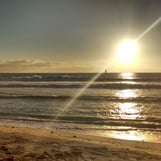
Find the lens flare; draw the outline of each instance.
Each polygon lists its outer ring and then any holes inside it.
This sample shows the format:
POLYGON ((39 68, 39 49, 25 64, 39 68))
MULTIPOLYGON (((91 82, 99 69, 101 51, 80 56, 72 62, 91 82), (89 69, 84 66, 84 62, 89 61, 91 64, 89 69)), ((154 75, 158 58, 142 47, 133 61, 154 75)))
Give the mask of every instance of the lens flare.
MULTIPOLYGON (((57 115, 55 119, 58 119, 60 115, 67 111, 72 104, 81 96, 83 92, 85 92, 88 87, 98 78, 100 77, 102 73, 100 73, 96 74, 88 83, 87 81, 87 84, 81 89, 80 90, 76 95, 76 96, 71 99, 57 115)), ((139 40, 149 32, 161 22, 161 17, 159 17, 155 22, 146 29, 143 33, 138 36, 138 37, 135 41, 135 42, 139 40)), ((104 69, 107 69, 116 61, 117 57, 114 57, 111 62, 106 65, 104 69)), ((131 45, 133 49, 133 47, 135 45, 131 45)))
POLYGON ((82 95, 82 92, 83 94, 85 90, 99 77, 101 77, 99 76, 103 73, 99 73, 95 75, 91 80, 92 81, 87 82, 87 84, 82 88, 80 90, 66 105, 67 106, 63 106, 65 107, 61 109, 61 110, 54 119, 57 120, 63 113, 67 111, 72 104, 82 95))
POLYGON ((143 37, 155 27, 161 22, 161 17, 160 17, 155 21, 154 22, 154 23, 147 28, 142 34, 140 34, 136 40, 137 41, 141 39, 143 37))

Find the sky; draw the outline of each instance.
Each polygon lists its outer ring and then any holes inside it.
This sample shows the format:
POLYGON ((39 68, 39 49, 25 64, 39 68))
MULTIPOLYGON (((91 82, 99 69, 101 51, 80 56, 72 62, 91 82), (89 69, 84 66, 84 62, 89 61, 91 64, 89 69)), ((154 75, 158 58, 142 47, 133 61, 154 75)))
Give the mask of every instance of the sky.
POLYGON ((161 0, 2 0, 0 3, 0 72, 18 73, 19 72, 47 72, 60 73, 83 72, 99 72, 104 71, 106 64, 109 72, 161 72, 161 22, 148 33, 137 42, 138 47, 135 59, 131 63, 123 64, 118 61, 114 61, 118 51, 118 44, 125 39, 136 39, 156 20, 161 16, 161 0))

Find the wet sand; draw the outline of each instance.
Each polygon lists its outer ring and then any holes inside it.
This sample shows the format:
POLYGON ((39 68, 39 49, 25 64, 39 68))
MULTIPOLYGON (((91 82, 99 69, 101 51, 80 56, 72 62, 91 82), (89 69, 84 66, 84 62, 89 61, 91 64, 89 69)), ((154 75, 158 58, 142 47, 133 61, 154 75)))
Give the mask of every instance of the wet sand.
POLYGON ((53 130, 54 131, 43 129, 24 128, 5 126, 0 126, 0 161, 126 161, 124 160, 131 161, 139 161, 137 160, 146 161, 157 161, 161 160, 161 143, 153 143, 133 141, 127 141, 115 139, 99 137, 84 135, 75 134, 69 131, 65 131, 53 130))

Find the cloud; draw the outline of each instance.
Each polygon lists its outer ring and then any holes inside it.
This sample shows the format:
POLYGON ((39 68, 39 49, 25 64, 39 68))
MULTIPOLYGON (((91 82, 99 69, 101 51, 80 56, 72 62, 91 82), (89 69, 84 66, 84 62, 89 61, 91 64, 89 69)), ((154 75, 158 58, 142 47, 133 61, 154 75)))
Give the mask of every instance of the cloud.
POLYGON ((50 71, 55 67, 53 66, 57 66, 53 63, 48 61, 39 60, 39 59, 34 60, 24 59, 19 59, 17 60, 6 60, 0 61, 0 71, 1 73, 10 72, 45 72, 50 71))
POLYGON ((0 63, 0 73, 23 73, 30 72, 34 73, 39 72, 43 73, 50 72, 58 72, 56 73, 63 72, 85 72, 92 71, 93 67, 92 67, 88 64, 89 65, 73 63, 69 62, 57 62, 44 60, 34 59, 36 60, 24 59, 19 59, 17 60, 1 60, 0 63))

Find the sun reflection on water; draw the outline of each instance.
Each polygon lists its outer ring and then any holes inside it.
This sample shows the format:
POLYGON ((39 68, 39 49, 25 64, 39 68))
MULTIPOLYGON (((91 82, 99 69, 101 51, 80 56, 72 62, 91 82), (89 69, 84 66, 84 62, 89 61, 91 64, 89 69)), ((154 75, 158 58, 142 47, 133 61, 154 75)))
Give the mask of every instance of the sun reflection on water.
MULTIPOLYGON (((119 118, 124 119, 135 119, 140 118, 140 115, 141 109, 137 108, 137 103, 135 102, 120 102, 116 104, 116 107, 118 112, 119 118)), ((138 97, 138 95, 137 90, 125 89, 127 90, 122 90, 117 92, 116 95, 119 99, 124 99, 125 101, 127 100, 129 101, 134 98, 138 97)))
POLYGON ((121 73, 120 76, 122 79, 134 79, 135 75, 134 73, 121 73))
POLYGON ((157 133, 145 132, 147 131, 133 130, 122 131, 116 130, 118 131, 107 131, 100 136, 105 136, 107 137, 119 139, 124 140, 139 141, 155 142, 157 143, 159 142, 160 144, 161 138, 160 136, 159 133, 155 132, 157 133))
POLYGON ((122 132, 115 131, 111 132, 111 137, 113 138, 117 138, 125 140, 130 140, 141 141, 150 140, 147 138, 149 137, 139 132, 134 130, 135 131, 131 130, 133 131, 120 131, 122 132))
POLYGON ((136 119, 141 117, 140 114, 140 110, 137 108, 136 107, 137 104, 136 103, 132 103, 128 102, 129 103, 118 103, 119 118, 120 117, 122 119, 136 119))
MULTIPOLYGON (((133 100, 137 97, 139 97, 138 90, 134 89, 124 89, 126 90, 121 90, 117 91, 115 95, 121 100, 121 101, 115 104, 115 116, 112 118, 119 119, 121 120, 119 121, 127 121, 134 120, 134 121, 140 118, 141 118, 141 113, 142 109, 141 108, 138 104, 138 103, 133 100)), ((122 129, 121 125, 119 128, 118 126, 118 130, 111 131, 111 133, 107 135, 110 135, 110 137, 122 139, 127 140, 135 140, 139 141, 143 140, 147 140, 147 136, 143 135, 145 134, 139 133, 136 129, 135 131, 132 127, 128 126, 129 130, 123 130, 119 131, 119 129, 122 129)), ((130 75, 127 76, 130 77, 130 75)))
POLYGON ((127 98, 133 98, 138 96, 137 91, 138 90, 125 89, 126 90, 122 90, 116 93, 116 95, 117 97, 126 99, 127 98))

